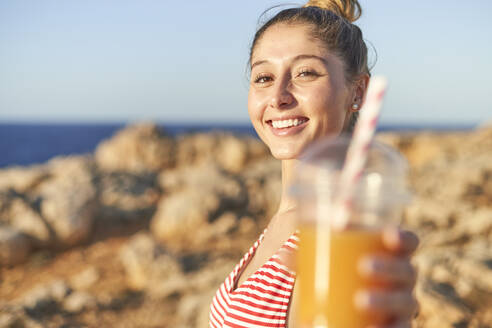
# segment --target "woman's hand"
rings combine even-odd
[[[359,270],[362,275],[378,286],[372,289],[361,291],[356,295],[355,301],[358,308],[368,313],[380,322],[385,322],[386,324],[373,327],[386,327],[396,328],[411,327],[411,320],[417,308],[417,303],[413,294],[413,290],[416,282],[416,272],[410,262],[410,257],[417,247],[419,242],[417,237],[414,233],[397,228],[391,227],[383,231],[383,242],[388,251],[385,255],[377,254],[365,257],[359,262]]]

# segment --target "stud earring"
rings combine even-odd
[[[355,104],[352,105],[352,109],[354,110],[358,110],[359,109],[359,105],[355,103]]]

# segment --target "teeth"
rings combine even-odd
[[[272,126],[275,128],[285,128],[295,126],[297,126],[305,122],[305,120],[301,119],[293,119],[295,120],[290,119],[288,120],[284,120],[272,121]]]

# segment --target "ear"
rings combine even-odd
[[[353,84],[351,104],[351,111],[354,112],[359,111],[362,106],[363,102],[364,103],[368,85],[369,84],[370,76],[367,74],[361,74]],[[358,106],[353,106],[353,105],[357,105]]]

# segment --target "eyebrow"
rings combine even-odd
[[[328,60],[325,58],[320,56],[314,55],[300,54],[302,55],[295,56],[292,60],[293,62],[306,59],[316,59],[321,61],[326,65],[328,65]],[[251,69],[252,69],[256,66],[266,63],[270,63],[269,62],[268,60],[260,60],[255,62],[251,65]]]

